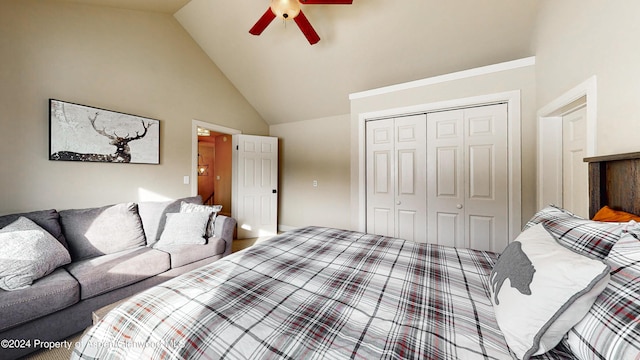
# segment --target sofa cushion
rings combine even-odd
[[[144,231],[148,246],[151,246],[159,240],[165,226],[167,213],[176,213],[180,212],[180,207],[182,202],[198,204],[202,204],[202,199],[200,195],[193,197],[183,198],[173,201],[156,202],[154,201],[142,202],[138,203],[138,208],[139,214],[142,220]]]
[[[170,254],[171,260],[171,268],[176,268],[216,255],[222,255],[225,251],[226,242],[221,238],[214,236],[214,237],[209,238],[207,245],[173,245],[159,246],[156,243],[156,248]]]
[[[124,203],[120,204],[96,208],[65,210],[59,211],[62,228],[67,240],[72,258],[75,261],[118,252],[124,250],[144,246],[146,242],[141,220],[135,203]]]
[[[0,256],[0,288],[7,290],[17,290],[27,288],[36,280],[49,274],[60,266],[70,263],[71,259],[68,250],[49,233],[34,222],[25,217],[20,217],[19,219],[0,230],[0,249],[2,249],[2,256]]]
[[[29,287],[25,289],[17,291],[4,291],[0,290],[0,331],[3,331],[14,326],[19,325],[65,308],[78,302],[80,297],[80,287],[77,281],[63,268],[59,268],[47,276],[36,281]]]
[[[80,282],[82,300],[96,296],[134,283],[164,272],[170,268],[170,259],[167,253],[146,247],[126,250],[116,253],[101,256],[72,263],[65,268]]]
[[[64,246],[68,249],[67,243],[62,231],[59,220],[59,215],[57,211],[53,209],[49,210],[46,210],[0,216],[0,228],[3,228],[16,220],[21,216],[30,219],[52,235]]]

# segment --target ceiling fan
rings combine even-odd
[[[311,45],[318,42],[320,38],[300,8],[300,4],[309,5],[332,4],[342,4],[351,5],[353,0],[271,0],[271,5],[263,15],[249,31],[252,35],[260,35],[269,24],[277,17],[286,20],[293,19],[305,36]]]

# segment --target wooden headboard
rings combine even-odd
[[[584,158],[584,161],[589,163],[589,215],[591,219],[599,209],[605,205],[614,209],[636,214],[640,214],[640,152]]]

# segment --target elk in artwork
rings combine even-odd
[[[141,139],[147,134],[148,130],[153,124],[152,122],[145,123],[144,120],[140,120],[143,129],[142,133],[136,131],[134,136],[129,133],[123,136],[117,135],[115,131],[110,135],[103,126],[101,129],[96,126],[96,121],[100,112],[96,112],[93,118],[88,117],[92,127],[97,133],[109,139],[109,144],[116,147],[115,153],[111,154],[81,153],[69,151],[60,151],[56,152],[51,155],[51,160],[87,161],[112,162],[129,163],[131,160],[131,150],[129,144],[130,142]]]

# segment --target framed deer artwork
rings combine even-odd
[[[60,161],[110,162],[121,163],[159,164],[160,130],[160,121],[153,119],[52,99],[50,99],[49,104],[50,136],[49,159]]]

